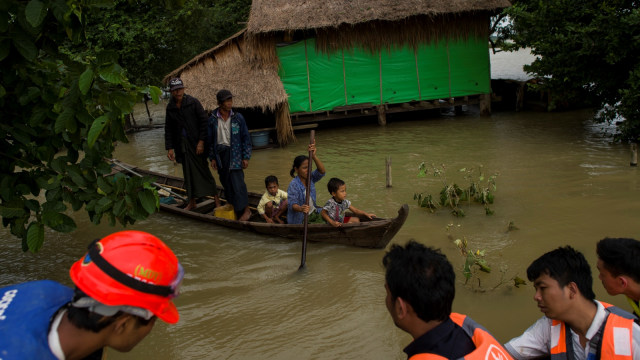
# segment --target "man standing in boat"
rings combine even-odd
[[[609,295],[617,295],[621,294],[625,295],[636,316],[640,317],[640,241],[629,238],[604,238],[597,243],[597,250],[598,258],[597,267],[599,271],[599,277],[605,289]]]
[[[172,78],[170,82],[171,99],[166,109],[165,132],[165,146],[169,160],[178,162],[182,164],[184,184],[189,201],[185,209],[190,210],[196,207],[196,200],[201,197],[208,196],[215,196],[216,206],[219,206],[216,182],[209,169],[207,161],[207,153],[205,149],[205,142],[207,138],[207,115],[199,100],[184,93],[184,84],[180,78]]]
[[[439,251],[411,240],[405,247],[394,244],[384,257],[383,262],[385,269],[386,306],[396,326],[411,335],[415,339],[404,350],[409,359],[496,359],[507,360],[511,358],[506,351],[490,333],[466,315],[451,312],[455,293],[455,275],[452,266],[446,257]]]
[[[634,316],[626,311],[596,300],[592,287],[591,269],[583,254],[569,246],[565,246],[546,253],[534,261],[527,269],[527,278],[533,282],[535,290],[534,298],[540,310],[545,315],[528,328],[524,333],[504,345],[515,359],[535,359],[549,356],[553,359],[573,359],[577,360],[616,359],[640,360],[640,327],[634,323]]]
[[[233,102],[233,96],[229,90],[223,89],[218,92],[216,96],[219,107],[213,111],[212,115],[209,119],[209,132],[211,144],[208,150],[211,166],[218,171],[220,181],[225,193],[226,200],[233,206],[239,221],[247,221],[251,215],[248,203],[248,194],[245,182],[243,169],[248,167],[252,149],[252,144],[244,117],[238,112],[234,112],[232,108]]]

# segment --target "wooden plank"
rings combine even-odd
[[[318,127],[318,123],[313,123],[309,124],[297,125],[291,127],[295,130],[313,129]],[[275,126],[270,128],[265,128],[249,130],[250,133],[265,131],[274,131],[276,130]]]

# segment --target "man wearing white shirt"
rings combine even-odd
[[[536,291],[534,296],[539,308],[545,315],[530,327],[520,336],[509,341],[505,347],[515,359],[530,359],[548,356],[553,360],[558,359],[592,360],[599,359],[629,359],[640,360],[640,327],[633,322],[633,315],[615,307],[595,300],[595,295],[592,290],[592,279],[590,267],[583,255],[569,246],[565,246],[547,253],[534,261],[527,269],[527,277],[533,282]]]

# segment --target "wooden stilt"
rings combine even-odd
[[[631,142],[631,157],[630,166],[637,166],[638,164],[638,143],[633,142],[632,144]]]
[[[383,105],[379,105],[375,108],[377,109],[378,117],[378,124],[383,126],[386,125],[386,113],[385,106]]]
[[[491,98],[490,94],[481,94],[480,97],[480,104],[479,102],[480,110],[480,114],[483,116],[487,116],[491,115]]]

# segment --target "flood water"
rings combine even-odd
[[[562,113],[497,113],[487,118],[474,114],[435,117],[408,121],[400,114],[381,127],[375,121],[351,127],[320,128],[316,133],[318,155],[327,168],[327,175],[318,185],[319,202],[323,203],[329,196],[325,189],[330,176],[345,179],[349,199],[358,207],[382,217],[393,217],[402,203],[410,204],[410,216],[391,243],[402,244],[411,239],[442,249],[456,269],[457,285],[454,311],[465,313],[487,327],[503,343],[522,332],[541,315],[534,303],[532,284],[516,288],[507,284],[494,288],[501,280],[501,268],[506,267],[503,278],[526,277],[526,268],[538,255],[562,245],[570,244],[585,254],[594,272],[596,297],[627,308],[624,298],[608,296],[597,279],[595,243],[605,236],[640,238],[640,169],[629,167],[629,146],[612,143],[590,119],[587,110]],[[109,359],[331,359],[343,358],[406,359],[402,350],[412,338],[395,327],[386,310],[382,258],[384,251],[310,243],[307,250],[307,269],[299,273],[301,242],[239,232],[159,213],[128,227],[156,234],[173,249],[186,270],[181,296],[176,301],[181,317],[179,324],[168,325],[158,321],[152,333],[128,355],[109,350]],[[80,228],[72,234],[46,233],[47,239],[40,254],[21,253],[19,240],[10,236],[8,230],[0,228],[0,286],[21,281],[49,278],[69,284],[68,267],[82,255],[89,241],[117,230],[105,224],[93,227],[84,213],[74,214]],[[448,180],[464,183],[459,169],[483,166],[487,175],[498,172],[493,216],[486,216],[481,206],[462,206],[467,216],[458,219],[443,208],[432,214],[416,206],[413,193],[424,192],[438,196],[441,186],[439,178],[417,176],[418,165],[422,162],[446,165]],[[286,189],[293,157],[306,152],[308,133],[297,133],[298,142],[287,147],[255,151],[245,174],[249,190],[264,191],[263,177],[270,174],[278,176],[282,188]],[[181,170],[166,159],[162,128],[129,135],[130,143],[118,145],[116,155],[120,160],[159,172],[180,175]],[[465,260],[450,238],[466,238],[471,250],[484,249],[493,273],[480,274],[466,285],[461,271]],[[385,157],[391,156],[393,187],[385,187]],[[137,119],[146,119],[144,104]],[[508,232],[510,221],[520,229]]]

